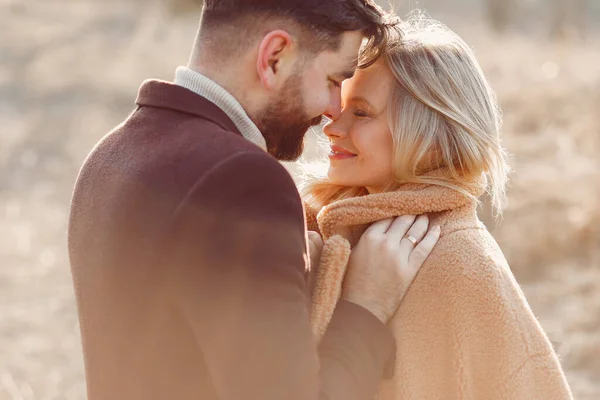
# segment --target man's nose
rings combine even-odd
[[[339,89],[332,95],[327,109],[324,114],[329,119],[334,121],[340,118],[341,112],[341,90]]]

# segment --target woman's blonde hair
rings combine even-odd
[[[445,186],[459,191],[473,198],[471,187],[475,178],[485,174],[487,181],[487,189],[497,216],[501,213],[504,204],[507,176],[509,171],[505,152],[500,141],[501,113],[494,94],[469,46],[456,34],[442,24],[427,17],[422,12],[415,12],[395,27],[393,35],[382,55],[383,59],[395,77],[396,84],[388,104],[389,123],[394,143],[394,170],[396,179],[384,190],[389,191],[397,189],[402,183],[421,183]],[[367,194],[367,189],[360,187],[346,187],[335,184],[309,169],[302,192],[308,204],[317,209],[334,201]],[[447,172],[442,176],[428,176],[425,172],[443,167]]]

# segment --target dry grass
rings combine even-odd
[[[138,85],[147,77],[171,79],[175,66],[185,63],[196,27],[195,14],[175,20],[155,6],[142,13],[141,2],[94,2],[59,0],[0,0],[0,22],[4,28],[0,43],[0,271],[0,399],[84,399],[84,379],[75,306],[66,254],[66,222],[71,188],[81,162],[94,143],[130,112]],[[526,37],[492,36],[487,30],[475,28],[460,31],[473,46],[498,93],[505,112],[506,143],[513,156],[514,172],[508,208],[502,224],[492,228],[537,314],[556,345],[578,400],[600,399],[600,208],[596,200],[600,195],[600,59],[598,41],[591,40],[588,44],[552,44]],[[489,222],[485,209],[481,216]]]

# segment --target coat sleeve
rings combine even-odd
[[[565,400],[572,398],[567,382],[551,344],[534,315],[497,245],[485,230],[467,230],[453,233],[446,237],[433,262],[443,265],[446,271],[452,271],[444,283],[432,286],[440,308],[439,313],[446,316],[439,319],[441,330],[446,330],[452,344],[458,391],[460,399],[507,399],[516,400],[539,399]]]
[[[392,334],[367,311],[351,303],[341,303],[332,321],[330,330],[318,348],[309,323],[310,302],[307,291],[306,242],[302,204],[291,177],[277,161],[262,154],[245,154],[232,156],[214,168],[189,194],[175,214],[172,241],[172,294],[176,307],[188,322],[196,336],[219,398],[225,400],[261,400],[372,399],[394,345]]]

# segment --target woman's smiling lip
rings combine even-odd
[[[336,145],[332,145],[331,147],[331,151],[329,155],[330,160],[339,160],[346,159],[354,157],[356,157],[356,154],[354,154],[341,147]]]

